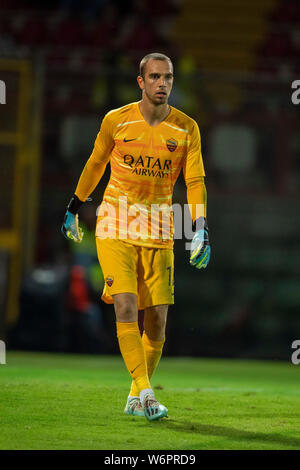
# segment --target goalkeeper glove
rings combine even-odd
[[[78,215],[77,213],[80,207],[84,202],[80,201],[76,195],[74,195],[71,200],[67,208],[62,226],[61,225],[61,230],[65,238],[73,240],[74,242],[81,243],[83,236],[83,231],[79,226]]]
[[[208,228],[207,222],[205,218],[201,217],[192,225],[197,226],[200,222],[201,228],[197,230],[193,238],[190,253],[190,264],[198,269],[204,268],[208,265],[210,258],[211,252],[211,248],[209,243]]]

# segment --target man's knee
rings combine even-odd
[[[114,305],[117,322],[134,322],[138,320],[137,298],[135,294],[125,293],[123,294],[118,294],[113,296],[114,300]]]
[[[168,305],[162,305],[160,306],[152,307],[145,309],[145,313],[144,324],[146,335],[151,339],[155,341],[163,340],[165,336],[165,333],[167,317]]]

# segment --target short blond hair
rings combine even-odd
[[[145,70],[147,62],[152,59],[154,60],[167,61],[171,64],[173,70],[173,64],[170,58],[164,54],[160,53],[150,53],[143,57],[143,58],[140,63],[139,69],[139,73],[142,78],[144,78],[145,74]]]

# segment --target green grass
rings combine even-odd
[[[242,449],[300,449],[300,367],[289,363],[212,359],[178,358],[163,358],[152,382],[158,399],[169,408],[169,419],[150,423],[142,417],[130,417],[122,414],[130,385],[129,375],[120,357],[66,355],[22,352],[7,352],[7,365],[0,365],[0,449],[64,449],[147,450]]]

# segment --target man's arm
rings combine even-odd
[[[89,195],[93,192],[103,175],[114,145],[112,126],[107,116],[105,116],[95,142],[93,151],[82,172],[80,177],[74,194],[69,202],[61,229],[64,236],[76,242],[81,242],[83,235],[83,233],[78,224],[78,211],[81,206],[87,199]]]
[[[205,184],[204,180],[204,176],[197,176],[195,177],[188,178],[187,176],[185,180],[187,189],[187,199],[193,223],[200,217],[206,217],[207,209],[207,193]]]
[[[112,128],[109,118],[105,116],[95,142],[93,151],[82,172],[76,188],[75,193],[79,200],[84,202],[93,191],[99,182],[103,175],[111,153],[114,143]]]
[[[196,232],[192,241],[190,264],[199,269],[207,267],[210,257],[210,248],[208,235],[207,212],[207,193],[204,180],[205,174],[202,157],[201,148],[201,142],[199,128],[195,122],[194,127],[192,132],[185,163],[183,168],[184,176],[187,188],[187,199],[191,214],[193,224],[193,228]]]

